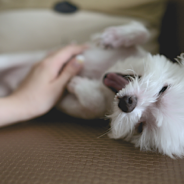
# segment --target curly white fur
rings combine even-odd
[[[142,65],[142,69],[133,67],[134,74],[141,75],[141,79],[136,78],[123,89],[119,91],[115,97],[113,110],[113,114],[109,116],[112,120],[110,138],[124,138],[134,143],[136,147],[139,147],[143,150],[156,150],[171,157],[176,156],[181,158],[184,154],[184,80],[183,82],[184,74],[184,69],[183,65],[174,64],[169,61],[163,56],[158,55],[154,56],[148,55],[148,56],[137,61],[137,58],[130,58],[125,61],[125,63],[121,63],[121,68],[125,71],[130,69],[126,66],[134,65],[135,60]],[[131,113],[123,113],[118,107],[119,98],[125,95],[133,95],[137,97],[138,101],[136,108]],[[136,132],[136,125],[142,122],[144,123],[143,130],[140,134]],[[159,92],[166,84],[168,87],[164,93],[159,95]],[[180,56],[181,62],[182,63],[184,62],[183,55]],[[118,71],[120,66],[118,65]]]

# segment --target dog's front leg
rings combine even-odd
[[[105,112],[106,112],[107,104],[108,100],[106,98],[104,94],[103,87],[100,81],[96,80],[91,80],[87,78],[84,78],[76,76],[71,81],[68,85],[67,87],[70,94],[69,94],[60,102],[59,106],[61,110],[72,116],[73,116],[86,119],[98,118],[104,116]]]

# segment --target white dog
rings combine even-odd
[[[58,106],[61,110],[72,116],[88,119],[102,117],[108,113],[111,120],[111,127],[110,138],[123,138],[132,142],[143,150],[156,150],[171,157],[176,156],[180,157],[184,155],[184,84],[183,80],[184,76],[184,68],[181,62],[174,64],[169,61],[163,56],[158,55],[153,56],[141,48],[140,45],[147,41],[149,37],[149,32],[140,22],[131,22],[126,25],[115,27],[111,27],[105,30],[98,38],[99,44],[111,49],[106,49],[93,45],[86,51],[82,54],[85,60],[83,71],[77,76],[73,78],[67,86],[68,92],[59,103]],[[2,55],[0,58],[0,95],[5,96],[16,88],[20,82],[26,75],[34,63],[40,61],[48,52],[43,52],[22,54]],[[182,56],[180,61],[184,60]]]

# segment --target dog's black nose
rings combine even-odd
[[[133,96],[123,96],[123,97],[119,99],[118,107],[123,111],[123,112],[128,113],[133,111],[137,104],[137,97]]]

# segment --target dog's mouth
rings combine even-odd
[[[116,93],[120,90],[124,88],[125,88],[126,85],[130,82],[130,78],[134,76],[130,75],[124,75],[117,73],[109,73],[105,75],[103,81],[105,86],[112,90],[112,91]]]
[[[110,89],[115,93],[117,93],[121,90],[126,87],[126,85],[130,83],[135,77],[141,78],[141,76],[127,75],[125,75],[117,73],[109,73],[105,75],[103,81],[104,85]],[[119,101],[118,104],[119,109],[120,109],[125,113],[130,113],[136,108],[138,100],[136,96],[134,95],[125,95],[121,97],[117,97]],[[140,134],[143,132],[145,125],[146,127],[146,123],[145,119],[141,119],[135,126],[135,132],[136,134]],[[157,94],[158,97],[164,94],[164,92],[171,86],[165,84],[160,90]]]
[[[120,90],[122,90],[130,81],[131,83],[132,78],[135,78],[135,76],[131,75],[124,75],[117,73],[109,73],[104,76],[104,80],[103,81],[105,86],[106,86],[114,92],[116,93]],[[132,112],[136,106],[137,104],[137,97],[135,96],[130,96],[126,95],[122,97],[119,100],[118,106],[123,112],[128,113]]]
[[[117,73],[109,73],[104,76],[104,80],[103,81],[105,86],[106,86],[114,92],[116,93],[120,90],[121,90],[126,87],[127,84],[129,84],[135,76],[131,75],[124,75]],[[119,101],[118,106],[123,112],[128,113],[133,111],[137,104],[137,100],[136,96],[128,96],[126,95],[120,98],[119,97]],[[144,120],[143,122],[142,120],[136,124],[135,127],[135,133],[140,134],[142,133],[145,125],[146,124]],[[140,76],[137,77],[140,78]],[[165,88],[162,90],[163,91]]]

